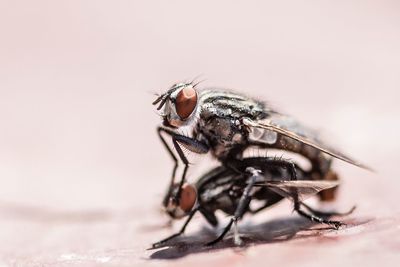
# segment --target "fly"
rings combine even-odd
[[[182,188],[180,200],[180,216],[187,218],[180,231],[154,244],[153,248],[161,247],[171,240],[183,234],[191,220],[196,213],[201,213],[208,223],[215,227],[219,224],[215,212],[219,210],[231,216],[231,219],[217,238],[205,244],[212,245],[223,239],[233,225],[234,229],[234,241],[237,246],[242,243],[236,223],[247,213],[254,214],[268,208],[286,198],[292,200],[296,213],[312,221],[329,225],[336,229],[343,224],[339,221],[329,220],[329,216],[338,215],[343,216],[352,212],[354,208],[347,213],[325,212],[315,210],[301,201],[307,197],[327,189],[333,188],[338,185],[338,181],[314,180],[307,180],[309,173],[296,164],[290,164],[283,159],[258,157],[256,158],[244,158],[236,168],[239,172],[225,166],[216,167],[205,174],[193,185],[185,183]],[[254,209],[249,205],[252,200],[261,201],[260,206]],[[175,184],[172,190],[177,191],[179,186]],[[296,172],[296,180],[292,180]],[[277,164],[280,160],[283,164]]]
[[[274,149],[296,153],[302,156],[309,161],[312,168],[306,172],[308,180],[338,181],[338,177],[331,167],[332,158],[336,158],[356,166],[367,169],[369,168],[345,155],[323,142],[314,131],[304,126],[292,117],[280,113],[273,109],[263,102],[244,95],[225,90],[213,89],[199,90],[193,82],[175,84],[168,90],[154,101],[152,105],[158,105],[157,110],[162,110],[161,114],[163,122],[157,129],[158,135],[174,162],[169,188],[163,203],[171,217],[179,217],[182,212],[180,201],[183,186],[186,180],[186,174],[190,164],[184,153],[184,149],[200,154],[210,153],[226,168],[243,174],[245,170],[238,170],[237,167],[243,165],[244,157],[244,151],[249,148]],[[333,200],[336,186],[319,192],[321,200]],[[292,162],[275,158],[268,158],[268,165],[286,167]],[[176,183],[175,178],[179,162],[183,163],[184,167],[180,180]],[[165,139],[165,134],[171,138],[176,155]],[[296,171],[290,180],[297,180]]]

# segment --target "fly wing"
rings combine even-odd
[[[372,171],[372,169],[357,161],[332,148],[317,138],[317,133],[305,127],[292,118],[290,117],[279,114],[273,114],[272,116],[266,119],[259,121],[255,121],[247,118],[243,119],[243,123],[249,127],[256,131],[260,131],[267,130],[270,134],[265,137],[265,133],[262,133],[264,138],[268,144],[268,142],[273,143],[277,138],[277,134],[282,135],[314,148],[327,154],[333,157],[341,160],[356,166]]]
[[[269,188],[280,195],[286,198],[292,198],[293,194],[297,193],[300,199],[304,199],[311,196],[316,194],[321,191],[338,186],[340,182],[336,181],[331,181],[317,180],[319,181],[311,180],[303,180],[301,181],[297,180],[295,181],[272,181],[258,182],[253,185],[256,186],[261,187],[265,186]]]

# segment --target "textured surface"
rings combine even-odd
[[[400,259],[400,225],[398,152],[400,148],[399,106],[400,70],[400,7],[397,1],[336,1],[332,2],[260,1],[238,3],[230,1],[203,1],[196,5],[183,1],[87,1],[0,1],[0,266],[140,266],[153,265],[196,266],[218,265],[251,266],[360,266],[395,265]],[[182,79],[191,79],[199,74],[208,80],[202,84],[232,87],[265,100],[322,131],[331,143],[337,144],[343,151],[375,168],[375,174],[339,162],[335,163],[343,182],[335,209],[346,210],[356,203],[358,210],[344,219],[349,226],[336,232],[312,225],[292,213],[289,203],[283,203],[254,217],[246,217],[240,227],[247,245],[241,249],[233,248],[230,236],[214,249],[206,249],[200,245],[215,235],[199,215],[186,235],[160,250],[145,250],[154,242],[178,229],[181,221],[171,228],[165,227],[168,219],[159,212],[159,205],[173,165],[153,130],[160,120],[151,104],[155,93]],[[209,166],[208,158],[191,156],[190,180]]]

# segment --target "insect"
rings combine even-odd
[[[218,225],[218,220],[214,212],[220,210],[231,216],[230,221],[218,237],[206,245],[212,245],[223,239],[233,224],[235,229],[234,240],[235,244],[240,245],[241,241],[237,228],[237,222],[247,213],[254,214],[277,203],[286,197],[293,201],[295,211],[302,216],[313,221],[330,225],[337,228],[343,223],[324,219],[333,215],[345,215],[351,213],[353,209],[346,213],[328,213],[315,210],[301,201],[303,196],[311,195],[338,185],[338,181],[306,180],[309,174],[296,164],[287,164],[287,168],[275,163],[280,160],[286,162],[282,159],[274,159],[262,157],[244,158],[236,167],[239,172],[224,166],[217,167],[204,174],[194,185],[184,184],[180,199],[180,206],[168,211],[173,218],[188,216],[180,231],[154,244],[153,248],[157,248],[172,239],[183,234],[188,224],[196,213],[200,212],[207,221],[214,227]],[[253,200],[261,201],[260,206],[255,209],[250,208],[249,203]],[[177,183],[171,190],[178,190]],[[295,172],[297,180],[292,180]],[[306,208],[308,212],[304,211],[301,207]]]
[[[199,90],[194,82],[176,83],[152,103],[158,105],[157,110],[163,109],[161,114],[163,122],[157,129],[160,139],[175,163],[172,172],[168,193],[163,202],[169,211],[174,210],[180,205],[180,198],[189,164],[183,149],[200,154],[211,153],[225,168],[244,173],[237,169],[244,157],[244,151],[250,148],[275,149],[296,153],[308,160],[311,166],[307,173],[310,180],[338,180],[337,174],[331,169],[332,158],[336,158],[354,165],[368,169],[367,167],[334,149],[319,139],[317,134],[291,117],[280,113],[273,109],[263,102],[238,93],[213,88],[203,90]],[[320,192],[320,198],[325,201],[334,198],[334,187]],[[175,178],[179,162],[183,163],[184,167],[176,190],[171,190],[175,184]],[[276,166],[287,167],[289,162],[270,157],[268,163]],[[164,138],[166,134],[171,138],[177,156]],[[295,171],[292,180],[297,180]]]

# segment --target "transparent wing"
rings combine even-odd
[[[265,186],[269,188],[280,195],[286,198],[292,198],[293,194],[296,192],[301,200],[314,195],[321,191],[338,186],[340,182],[336,181],[326,181],[320,180],[316,181],[310,180],[304,180],[300,181],[296,180],[297,181],[273,181],[257,182],[253,185],[256,186],[261,187]]]
[[[270,118],[257,122],[247,118],[243,119],[243,123],[248,126],[258,129],[264,130],[268,130],[269,132],[276,133],[274,137],[270,135],[271,144],[277,137],[277,133],[312,147],[329,155],[333,157],[362,168],[372,171],[372,169],[365,165],[359,162],[354,160],[338,151],[330,147],[321,141],[317,138],[317,134],[313,131],[303,126],[297,122],[293,119],[289,117],[278,114],[279,115],[274,115]]]

